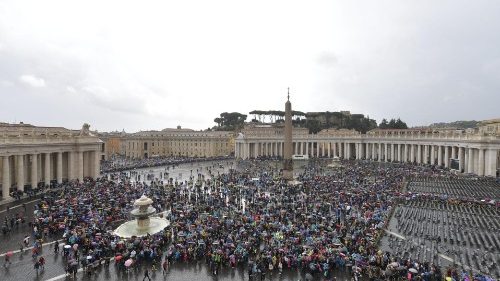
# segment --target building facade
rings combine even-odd
[[[91,177],[95,178],[99,176],[102,147],[102,143],[96,136],[91,134],[86,123],[80,131],[75,131],[59,127],[41,127],[25,124],[14,124],[0,123],[0,182],[2,186],[2,198],[7,198],[11,189],[17,189],[23,191],[27,188],[36,188],[39,184],[48,185],[52,182],[62,183],[64,181],[77,179],[82,181],[84,177]]]
[[[482,121],[481,127],[471,130],[441,129],[401,129],[397,130],[387,129],[375,129],[364,134],[351,130],[324,130],[316,134],[309,134],[306,128],[293,128],[293,152],[297,155],[307,155],[311,157],[338,157],[346,159],[370,159],[376,161],[414,162],[420,164],[434,164],[445,167],[451,167],[452,163],[457,164],[456,170],[466,173],[472,173],[483,176],[496,176],[498,172],[500,144],[500,119]],[[258,126],[249,126],[242,130],[235,141],[235,157],[243,159],[253,158],[261,156],[283,156],[284,138],[283,127],[270,125],[262,125]]]
[[[124,141],[127,134],[124,132],[111,132],[107,133],[99,133],[98,135],[99,139],[103,142],[103,149],[102,160],[109,160],[112,156],[117,155],[123,154],[125,150],[125,146]]]
[[[165,129],[161,131],[145,131],[126,135],[122,140],[122,146],[124,150],[122,154],[130,158],[145,158],[163,156],[207,157],[223,156],[230,155],[234,152],[234,136],[232,132],[218,131],[196,131],[189,129],[184,129],[179,128],[175,129]]]

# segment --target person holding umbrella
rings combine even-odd
[[[10,266],[11,263],[10,258],[13,254],[13,252],[12,251],[8,251],[5,255],[5,257],[4,268],[7,264],[7,262]]]

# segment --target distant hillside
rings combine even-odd
[[[476,128],[480,122],[480,121],[473,120],[471,121],[456,121],[447,123],[443,122],[438,123],[434,123],[428,126],[428,127],[433,128],[451,128],[449,127],[463,129],[472,128]]]

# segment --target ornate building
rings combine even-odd
[[[500,143],[500,119],[482,121],[478,128],[465,130],[449,129],[403,129],[399,130],[385,129],[375,129],[364,134],[351,130],[324,130],[316,134],[309,134],[306,128],[293,128],[293,154],[298,155],[307,155],[311,157],[332,157],[336,156],[346,159],[368,159],[380,161],[414,162],[420,164],[434,164],[446,167],[457,165],[456,170],[466,173],[474,173],[478,175],[494,176],[498,174]],[[261,156],[283,156],[284,138],[283,125],[251,125],[244,128],[236,139],[235,150],[235,157],[245,159]]]
[[[196,131],[189,129],[182,129],[179,127],[176,129],[165,129],[161,131],[144,131],[127,135],[122,139],[123,149],[122,154],[131,158],[146,158],[160,156],[177,156],[200,157],[209,157],[231,155],[234,151],[234,137],[232,132],[218,131]]]
[[[81,180],[85,177],[95,177],[99,176],[102,147],[102,142],[89,131],[89,125],[84,124],[80,132],[59,127],[39,127],[23,123],[17,124],[0,123],[0,181],[2,185],[2,198],[7,198],[10,190],[17,189],[23,191],[27,188],[35,188],[40,184],[48,185],[52,182],[62,183],[63,181],[77,179]]]

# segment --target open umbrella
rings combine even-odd
[[[414,268],[410,268],[409,271],[413,273],[418,273],[418,271]]]
[[[10,257],[14,254],[13,253],[12,251],[8,251],[6,254],[6,256]]]
[[[120,256],[116,256],[115,259],[116,262],[121,260],[123,258],[120,254]]]
[[[133,259],[129,259],[125,261],[124,265],[127,267],[131,266],[133,263]]]

